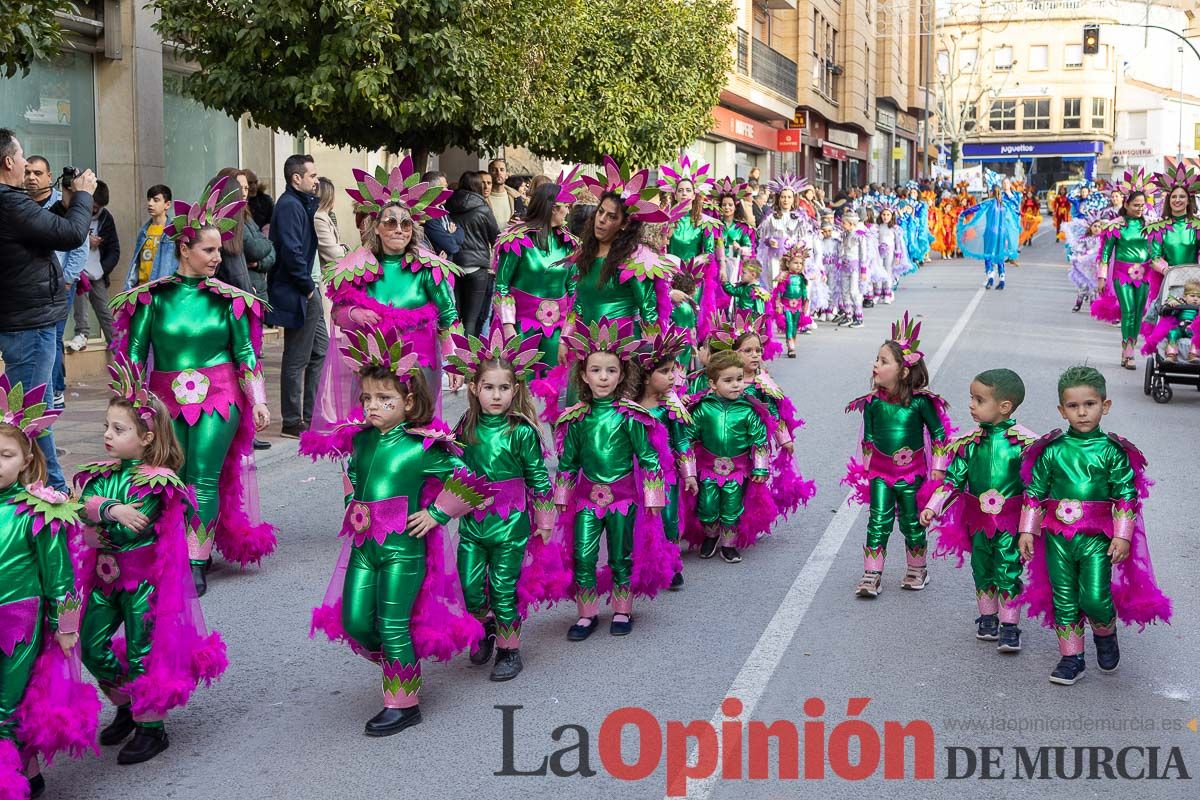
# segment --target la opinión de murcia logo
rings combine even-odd
[[[803,703],[804,720],[743,721],[744,705],[737,697],[727,697],[722,703],[716,720],[663,721],[642,707],[623,707],[610,712],[601,723],[594,751],[591,731],[579,724],[563,724],[551,730],[549,752],[517,754],[517,705],[496,705],[502,720],[502,767],[492,774],[499,777],[594,777],[599,773],[593,766],[598,755],[599,767],[612,778],[632,782],[648,780],[665,766],[665,794],[670,797],[686,796],[690,781],[717,780],[728,781],[863,780],[881,775],[886,780],[982,779],[1079,780],[1187,780],[1191,778],[1179,746],[1124,746],[1034,746],[1027,742],[1015,747],[944,745],[943,771],[938,775],[935,761],[938,747],[933,726],[925,720],[871,722],[861,718],[872,698],[848,698],[842,721],[825,720],[826,704],[821,698],[810,697]],[[1163,727],[1163,731],[1195,730],[1195,720]]]

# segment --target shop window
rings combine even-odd
[[[61,174],[62,167],[68,165],[96,169],[96,118],[93,56],[76,52],[67,54],[50,62],[36,61],[24,77],[0,80],[0,124],[13,130],[21,144],[26,156],[41,155],[47,159],[55,175]]]
[[[222,112],[204,106],[183,94],[188,76],[164,71],[164,141],[166,182],[176,198],[192,201],[200,195],[209,180],[223,167],[239,166],[238,121]]]
[[[1082,117],[1081,116],[1081,108],[1082,102],[1081,98],[1064,98],[1063,103],[1063,130],[1077,130],[1081,128]]]
[[[1016,131],[1016,100],[992,100],[989,115],[989,125],[992,131]]]
[[[1029,99],[1022,101],[1022,130],[1048,130],[1050,126],[1050,99]]]

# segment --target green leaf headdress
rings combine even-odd
[[[229,191],[225,191],[231,177],[225,176],[209,184],[198,203],[192,204],[182,201],[173,201],[173,213],[162,233],[168,239],[189,242],[197,237],[201,228],[211,225],[219,231],[223,242],[233,237],[238,221],[237,216],[246,207],[246,201],[241,199],[241,188],[235,180]]]

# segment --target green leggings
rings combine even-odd
[[[31,642],[17,642],[10,657],[0,653],[0,740],[7,740],[17,742],[15,727],[11,722],[12,718],[24,696],[41,643],[42,623],[41,600]]]
[[[150,650],[150,628],[147,621],[154,587],[150,582],[144,581],[132,592],[117,590],[108,595],[97,589],[90,593],[82,623],[80,635],[83,664],[98,681],[108,697],[118,704],[125,702],[120,688],[146,672],[145,662]],[[113,650],[112,640],[123,624],[125,633],[127,667],[123,667]]]
[[[998,530],[990,539],[981,530],[973,534],[972,542],[971,565],[975,585],[977,592],[991,595],[1000,594],[1014,597],[1021,591],[1021,578],[1023,567],[1020,559],[1016,538],[1010,533]]]
[[[662,509],[662,518],[667,541],[678,542],[680,536],[679,495],[679,487],[677,482],[668,487],[666,506]]]
[[[408,665],[416,663],[410,628],[412,608],[426,573],[426,541],[399,532],[388,535],[382,545],[371,539],[352,549],[344,581],[342,623],[349,636],[370,653],[382,651],[385,660]]]
[[[731,480],[721,486],[714,480],[700,480],[697,501],[697,515],[703,525],[720,525],[727,528],[732,528],[737,525],[743,511],[744,485],[740,482]]]
[[[630,582],[632,570],[633,527],[637,511],[636,505],[623,515],[609,510],[602,519],[598,518],[593,510],[585,508],[579,511],[574,521],[574,580],[581,589],[594,591],[597,584],[596,570],[601,536],[607,536],[608,562],[611,569],[614,587],[626,587]]]
[[[1119,280],[1113,280],[1113,289],[1119,304],[1121,315],[1121,334],[1122,342],[1136,342],[1139,336],[1150,289],[1149,281],[1144,281],[1139,287]]]
[[[799,329],[799,325],[802,314],[800,311],[785,311],[784,313],[786,338],[789,340],[793,339],[797,336]]]
[[[189,535],[189,558],[193,564],[204,564],[211,554],[213,546],[213,531],[220,511],[218,489],[219,477],[240,422],[240,410],[233,406],[227,421],[215,412],[203,414],[194,425],[189,426],[181,416],[173,420],[174,431],[185,456],[184,466],[179,472],[179,477],[195,489],[199,516],[204,528],[194,532],[194,537]]]
[[[1064,628],[1078,626],[1085,617],[1095,625],[1106,627],[1111,626],[1116,616],[1111,591],[1112,564],[1107,552],[1111,542],[1107,536],[1096,534],[1076,534],[1069,540],[1060,534],[1044,531],[1048,573],[1053,595],[1055,627]]]
[[[912,552],[924,552],[926,545],[926,531],[920,524],[916,498],[917,492],[924,479],[919,477],[912,483],[900,481],[890,488],[882,478],[877,477],[870,480],[870,504],[866,547],[872,550],[885,551],[898,515],[900,530],[904,537],[907,549]]]
[[[496,514],[488,514],[480,523],[471,514],[460,520],[460,540],[457,556],[458,570],[468,611],[482,619],[490,609],[500,626],[511,629],[519,628],[520,618],[517,610],[516,589],[530,534],[530,516],[520,511],[503,520]]]

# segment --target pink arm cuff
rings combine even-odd
[[[647,507],[656,508],[666,507],[666,489],[664,480],[661,473],[654,473],[645,478],[643,484],[643,490],[644,502]]]
[[[242,379],[242,385],[243,391],[252,406],[267,403],[267,396],[265,384],[265,378],[260,370],[244,372]]]
[[[517,325],[515,302],[511,296],[497,296],[495,305],[501,324],[508,324]]]
[[[1045,510],[1037,501],[1026,498],[1021,510],[1018,528],[1020,534],[1029,534],[1037,536],[1041,534],[1041,523],[1045,514]]]
[[[553,501],[555,505],[566,505],[568,501],[575,484],[574,476],[568,474],[566,475],[560,472],[555,479],[553,495]]]
[[[943,483],[937,487],[926,504],[925,509],[932,511],[935,516],[940,516],[946,505],[953,496],[953,490]]]
[[[678,468],[680,475],[684,478],[695,478],[697,475],[697,466],[695,454],[689,451],[680,456],[678,463]]]

